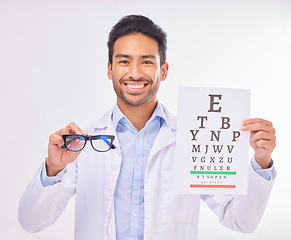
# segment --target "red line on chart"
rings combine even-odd
[[[190,188],[236,188],[236,185],[208,185],[204,184],[206,185],[202,184],[190,184]]]

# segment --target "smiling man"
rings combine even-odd
[[[113,82],[114,89],[117,95],[117,103],[120,109],[135,127],[139,130],[143,128],[146,122],[152,114],[156,106],[157,101],[157,97],[156,95],[160,85],[160,82],[165,80],[168,72],[168,64],[160,60],[159,47],[157,41],[152,38],[140,33],[130,33],[129,35],[123,36],[116,40],[113,49],[113,56],[112,63],[108,62],[108,76]]]
[[[146,240],[197,239],[200,198],[206,202],[218,217],[221,224],[236,231],[251,232],[256,228],[263,214],[276,175],[271,158],[271,154],[275,147],[275,131],[271,122],[261,119],[248,119],[243,122],[242,131],[251,131],[251,145],[254,150],[254,156],[251,160],[248,179],[248,196],[178,195],[173,192],[173,166],[176,142],[176,119],[157,99],[157,93],[161,82],[166,79],[169,67],[166,61],[166,34],[160,27],[144,16],[131,15],[123,18],[113,27],[109,35],[108,45],[109,53],[108,76],[112,81],[117,97],[116,105],[84,132],[74,122],[52,134],[49,139],[48,156],[22,196],[19,208],[19,221],[26,230],[34,232],[44,229],[55,222],[72,196],[76,195],[75,239],[80,240],[116,239],[121,240],[145,239]],[[87,141],[91,141],[92,147],[83,148]]]

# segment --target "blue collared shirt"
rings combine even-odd
[[[114,200],[117,240],[124,240],[143,239],[144,225],[144,176],[150,152],[157,135],[164,121],[166,121],[166,117],[160,104],[158,103],[154,112],[142,130],[138,131],[124,115],[116,103],[112,116],[113,125],[116,129],[117,136],[119,141],[122,155],[122,159],[121,168],[115,191]]]

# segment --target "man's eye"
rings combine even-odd
[[[147,65],[150,65],[154,63],[150,61],[149,61],[144,61],[143,63]]]
[[[126,64],[130,63],[126,60],[122,60],[117,63],[124,64]]]

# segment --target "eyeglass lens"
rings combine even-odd
[[[100,151],[106,151],[110,149],[112,142],[111,144],[111,139],[107,136],[92,136],[91,141],[92,146],[95,150]]]
[[[68,136],[66,139],[66,146],[68,150],[74,151],[78,151],[82,150],[86,142],[86,139],[82,136],[77,136],[71,135],[73,136]]]

